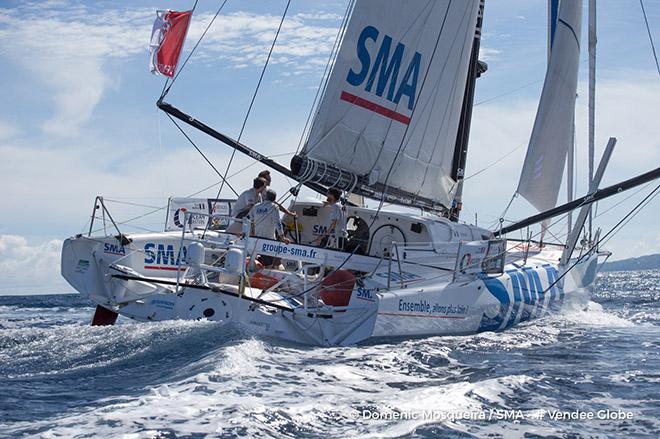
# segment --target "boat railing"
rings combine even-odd
[[[184,220],[182,226],[180,243],[179,248],[179,254],[177,258],[177,268],[176,291],[179,291],[181,276],[181,266],[185,259],[182,254],[185,242],[197,242],[203,244],[206,251],[206,243],[213,243],[217,244],[224,250],[228,250],[232,247],[241,250],[240,263],[240,274],[223,268],[200,264],[199,268],[208,271],[219,273],[225,273],[238,274],[239,278],[239,294],[243,293],[247,278],[245,269],[248,255],[248,239],[251,222],[247,219],[239,219],[227,215],[185,211],[184,214]],[[209,218],[209,222],[214,219],[226,220],[241,224],[241,236],[237,236],[236,241],[217,241],[210,239],[200,239],[195,236],[192,226],[192,220],[193,216],[197,217],[201,216]],[[189,236],[185,235],[189,232]]]
[[[392,250],[389,254],[389,261],[388,272],[391,273],[393,264],[396,263],[396,267],[401,275],[401,262],[408,262],[422,259],[435,258],[439,255],[446,256],[448,260],[448,266],[442,268],[452,270],[452,281],[465,277],[472,277],[482,274],[503,274],[507,249],[507,239],[491,239],[489,240],[462,241],[449,243],[427,242],[418,242],[410,244],[401,242],[392,242]],[[403,287],[404,276],[398,276]],[[433,254],[424,254],[431,251]]]
[[[104,202],[104,197],[97,195],[95,198],[87,237],[91,237],[94,230],[93,228],[95,221],[97,218],[97,210],[101,210],[101,219],[103,223],[103,230],[105,235],[108,236],[107,227],[107,221],[110,221],[117,232],[120,238],[124,236],[106,206]]]

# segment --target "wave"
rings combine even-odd
[[[126,320],[113,327],[87,327],[89,306],[81,303],[52,306],[57,301],[31,308],[56,323],[46,327],[20,326],[0,330],[0,378],[7,384],[2,406],[8,408],[1,420],[8,435],[30,434],[51,437],[117,436],[130,433],[138,437],[219,436],[417,436],[436,437],[628,435],[653,437],[660,428],[660,412],[648,402],[657,400],[657,365],[652,353],[659,349],[657,303],[626,299],[655,294],[649,280],[639,276],[626,283],[617,273],[602,277],[592,299],[586,292],[559,314],[522,324],[503,332],[464,336],[374,341],[353,347],[311,348],[248,335],[236,328],[203,321],[189,322],[134,323]],[[603,408],[634,411],[634,422],[583,423],[560,421],[538,416],[551,410],[598,410]],[[517,421],[473,419],[469,416],[520,410],[525,417]],[[22,304],[0,302],[0,315],[28,314]],[[68,313],[85,317],[77,322],[63,318]],[[411,415],[427,410],[430,417]]]

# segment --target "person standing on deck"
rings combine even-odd
[[[267,188],[267,180],[263,178],[258,177],[253,180],[253,186],[242,193],[238,198],[234,204],[235,217],[239,219],[245,217],[255,204],[262,202],[262,194]]]
[[[255,204],[262,202],[262,193],[267,189],[267,181],[262,178],[258,177],[253,180],[253,184],[252,188],[245,190],[237,199],[233,206],[233,217],[240,219],[244,218],[248,214]],[[241,223],[235,221],[226,229],[226,233],[239,234],[240,236],[242,228]]]
[[[252,221],[251,230],[251,236],[275,240],[283,240],[283,229],[276,202],[276,192],[268,188],[264,194],[264,201],[257,204],[251,209],[247,216]]]
[[[269,170],[263,170],[258,174],[258,178],[263,178],[266,182],[266,187],[270,187],[272,180],[271,175]],[[277,205],[277,206],[280,212],[284,213],[285,215],[289,215],[293,217],[296,217],[296,213],[289,210],[276,201],[273,202]]]
[[[274,190],[269,189],[264,192],[264,201],[255,205],[250,211],[247,216],[251,221],[251,236],[290,243],[288,239],[284,238],[284,233],[277,205],[275,201],[277,196]],[[279,266],[281,259],[259,254],[259,259],[266,267]]]
[[[344,212],[339,202],[341,195],[341,191],[336,188],[329,188],[327,192],[327,198],[323,205],[323,209],[331,209],[328,218],[329,223],[325,232],[312,242],[321,247],[330,247],[339,249],[343,249],[345,242],[346,228],[346,224]]]

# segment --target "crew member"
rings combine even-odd
[[[267,181],[262,178],[258,177],[253,180],[253,184],[252,188],[245,190],[238,198],[232,207],[234,217],[238,219],[242,219],[248,214],[255,204],[262,202],[262,193],[267,189]],[[227,233],[240,234],[242,227],[240,222],[235,221],[226,229]]]
[[[262,194],[267,188],[268,183],[266,179],[258,177],[253,180],[253,186],[242,193],[238,198],[234,204],[233,209],[235,213],[234,217],[238,218],[242,218],[247,215],[254,205],[262,201]]]
[[[329,188],[327,194],[327,198],[322,207],[330,210],[328,217],[328,225],[325,234],[320,235],[313,243],[322,247],[330,247],[343,249],[345,241],[346,228],[344,212],[339,202],[341,195],[341,191],[336,188]]]
[[[251,235],[256,237],[283,241],[289,243],[288,239],[284,238],[283,229],[277,205],[275,202],[277,196],[274,190],[267,189],[264,194],[265,200],[255,205],[250,211],[247,217],[251,220]],[[275,265],[279,265],[280,259],[260,254],[259,258],[266,268]]]
[[[264,194],[265,200],[255,205],[250,211],[247,217],[252,221],[251,234],[253,236],[275,240],[282,240],[283,236],[283,230],[277,206],[275,202],[276,198],[276,192],[271,189],[267,189]]]
[[[263,178],[266,182],[266,187],[270,187],[272,180],[271,175],[269,170],[263,170],[258,174],[258,178]],[[277,206],[280,212],[293,217],[296,217],[296,213],[289,210],[276,201],[274,201],[274,202]]]

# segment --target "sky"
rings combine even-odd
[[[62,240],[86,229],[95,195],[103,195],[113,216],[122,221],[162,207],[170,195],[187,196],[209,187],[198,196],[216,196],[219,178],[155,104],[164,81],[148,72],[148,43],[156,9],[188,10],[194,1],[166,0],[124,2],[56,0],[35,2],[1,0],[0,5],[0,97],[0,182],[3,188],[0,230],[0,293],[43,293],[72,291],[59,274],[59,258]],[[515,191],[545,74],[547,10],[546,0],[486,0],[481,58],[489,64],[489,71],[478,80],[466,174],[471,177],[465,183],[463,219],[487,227],[497,221]],[[638,0],[599,0],[596,135],[597,158],[611,135],[619,140],[602,184],[609,185],[657,167],[660,161],[660,84]],[[229,0],[173,86],[167,101],[231,137],[238,136],[286,0]],[[287,165],[298,143],[348,1],[292,1],[241,141]],[[618,259],[660,252],[660,204],[656,199],[606,245]],[[584,42],[576,112],[577,194],[586,194],[587,166],[587,56]],[[595,224],[607,231],[651,189],[645,188],[600,203]],[[199,0],[183,54],[187,55],[221,4],[218,0]],[[225,169],[232,150],[203,134],[188,130],[189,135],[219,169]],[[232,162],[230,184],[240,192],[263,167],[238,153]],[[162,230],[165,217],[163,209],[124,226],[126,231]],[[644,0],[654,40],[660,45],[660,1]],[[515,198],[505,217],[522,218],[535,212],[522,198]],[[275,174],[273,187],[282,195],[294,182]],[[225,186],[222,196],[234,195]],[[586,22],[581,40],[586,41]]]

